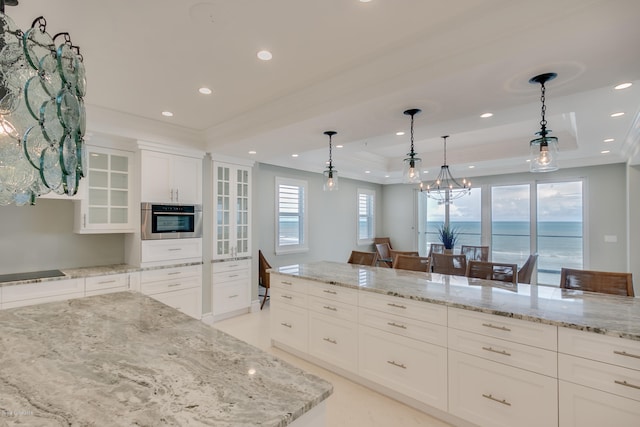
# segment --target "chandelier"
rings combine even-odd
[[[406,154],[408,157],[404,159],[403,176],[403,182],[411,184],[420,183],[420,175],[421,159],[417,157],[414,151],[414,115],[420,113],[421,109],[411,109],[404,111],[405,115],[411,115],[410,141],[411,139],[410,152]]]
[[[329,136],[329,158],[328,165],[327,169],[323,172],[324,178],[323,191],[336,191],[339,189],[338,182],[338,171],[334,169],[332,162],[332,136],[338,133],[334,131],[325,131],[324,134]]]
[[[30,29],[24,32],[17,27],[11,18],[4,13],[5,3],[10,6],[18,4],[16,0],[0,0],[0,194],[0,205],[17,205],[34,204],[36,197],[53,191],[58,194],[74,195],[78,190],[79,180],[84,177],[86,161],[84,146],[84,137],[86,126],[86,117],[83,99],[86,92],[85,69],[80,49],[72,43],[68,33],[59,33],[52,37],[47,31],[47,23],[44,17],[35,18]]]
[[[547,122],[545,118],[546,109],[545,100],[545,82],[549,81],[557,77],[557,73],[546,73],[533,77],[528,82],[534,84],[539,83],[541,86],[541,101],[542,105],[541,112],[541,131],[536,133],[539,137],[530,141],[530,172],[548,172],[558,170],[557,160],[558,146],[558,138],[547,135],[552,131],[546,129]]]
[[[426,192],[428,197],[438,201],[439,204],[450,204],[453,200],[461,198],[462,196],[470,194],[471,190],[471,182],[465,179],[462,180],[462,183],[458,182],[452,175],[447,164],[446,155],[446,141],[449,136],[442,136],[444,143],[444,162],[436,179],[432,182],[428,184],[420,183],[420,191]]]

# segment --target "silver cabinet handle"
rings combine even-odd
[[[337,308],[329,306],[323,306],[323,308],[329,310],[333,311],[337,311]]]
[[[640,389],[640,386],[629,383],[626,381],[624,381],[614,380],[614,383],[628,387],[636,389]]]
[[[506,351],[502,350],[496,350],[491,347],[482,347],[482,349],[487,351],[504,355],[509,356],[511,356],[511,354]]]
[[[634,354],[628,353],[625,351],[618,351],[614,350],[613,353],[616,354],[628,357],[636,358],[640,359],[640,355],[636,355]]]
[[[238,297],[240,295],[236,294],[234,295],[232,295],[228,297],[229,299]]]
[[[281,323],[281,325],[288,328],[292,328],[292,325],[287,323]]]
[[[179,200],[179,189],[176,189],[176,202],[180,201]]]
[[[388,325],[394,327],[403,329],[407,329],[408,328],[404,325],[395,323],[396,322],[387,322]]]
[[[292,284],[291,282],[285,281],[281,281],[281,284],[286,285],[287,285],[291,286]]]
[[[117,281],[115,280],[107,280],[105,281],[100,281],[99,284],[103,284],[114,283]]]
[[[175,272],[170,272],[166,274],[168,275],[178,275],[182,273],[179,271]]]
[[[291,296],[287,295],[283,295],[280,297],[291,300],[292,298]]]
[[[328,290],[323,290],[324,293],[332,294],[333,295],[337,295],[337,292],[336,291]]]
[[[168,251],[180,251],[183,249],[181,248],[169,248]]]
[[[387,305],[393,307],[398,308],[405,309],[408,307],[401,305],[400,305],[393,303],[387,303]]]
[[[230,278],[237,277],[240,275],[236,274],[232,274],[228,276]]]
[[[174,287],[179,286],[182,284],[180,283],[176,283],[174,284],[169,284],[168,287]]]
[[[503,326],[496,326],[492,324],[488,323],[482,323],[482,327],[483,326],[490,328],[506,331],[511,332],[511,329],[508,328]]]
[[[400,368],[405,369],[406,369],[406,366],[404,364],[398,363],[394,361],[387,361],[387,363]]]
[[[337,344],[337,341],[330,338],[323,338],[323,340],[328,342],[332,344]]]
[[[502,404],[507,406],[511,406],[511,403],[508,402],[504,399],[501,400],[492,396],[491,394],[485,395],[487,394],[482,394],[482,396],[486,398]]]
[[[170,200],[173,201],[173,189],[170,189]]]

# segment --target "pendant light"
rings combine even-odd
[[[426,191],[428,197],[438,201],[439,204],[451,204],[453,200],[460,198],[471,193],[471,182],[465,179],[462,180],[462,183],[458,182],[452,175],[449,169],[446,158],[446,141],[449,136],[447,135],[442,137],[444,141],[444,162],[436,179],[425,186],[422,182],[420,185],[420,191]]]
[[[421,159],[417,157],[414,151],[414,116],[422,111],[419,109],[411,109],[404,111],[405,115],[411,115],[411,130],[410,135],[411,141],[410,152],[406,154],[408,157],[404,159],[403,174],[403,183],[412,184],[416,184],[420,183],[420,175]]]
[[[548,172],[557,170],[558,138],[547,135],[552,131],[546,129],[547,122],[545,118],[546,109],[545,100],[545,91],[546,93],[545,83],[557,77],[557,74],[552,72],[539,75],[534,77],[529,80],[530,84],[541,84],[541,101],[542,105],[541,112],[541,131],[536,133],[539,137],[530,141],[530,172]]]
[[[339,189],[338,176],[338,171],[334,169],[332,162],[332,136],[338,133],[334,131],[325,131],[324,134],[329,136],[329,160],[327,169],[323,172],[324,180],[323,191],[336,191]]]

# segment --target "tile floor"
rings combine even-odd
[[[450,427],[450,425],[342,377],[271,346],[269,328],[269,306],[267,302],[263,310],[235,317],[215,323],[215,327],[281,358],[332,383],[335,391],[327,401],[327,427],[413,427],[417,426],[440,427]]]

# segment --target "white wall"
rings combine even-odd
[[[627,252],[628,256],[627,260],[629,267],[628,271],[632,273],[634,278],[634,290],[636,296],[640,296],[640,166],[628,166],[627,171],[628,203],[628,248]]]

